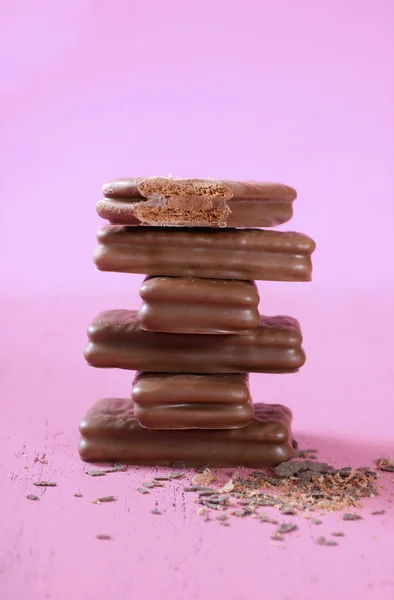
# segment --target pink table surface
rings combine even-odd
[[[381,454],[394,458],[393,424],[394,252],[394,79],[394,5],[392,0],[246,0],[242,2],[162,0],[71,0],[64,2],[22,0],[3,4],[1,13],[0,146],[0,317],[1,321],[0,374],[1,443],[0,462],[0,598],[7,600],[99,600],[133,598],[172,600],[300,600],[357,599],[390,600],[394,599],[392,476],[382,477],[380,495],[363,503],[363,521],[343,523],[340,514],[326,515],[318,528],[298,515],[299,529],[276,546],[270,539],[271,526],[242,518],[227,528],[201,521],[192,498],[182,494],[183,481],[174,482],[143,497],[135,489],[153,474],[150,469],[135,469],[91,479],[77,456],[78,422],[85,411],[99,396],[129,395],[132,373],[89,369],[82,359],[86,326],[96,313],[107,308],[137,308],[140,277],[95,273],[91,260],[95,232],[100,222],[93,209],[104,180],[127,175],[167,175],[277,180],[293,185],[299,193],[292,222],[282,228],[303,231],[317,239],[312,285],[261,283],[261,311],[267,314],[286,313],[301,319],[308,362],[295,376],[251,376],[254,401],[285,402],[294,411],[294,431],[302,446],[319,448],[319,457],[339,466],[372,464]],[[319,547],[314,538],[341,528],[346,534],[337,547]],[[90,501],[103,494],[115,494],[118,501],[98,507]],[[43,478],[57,481],[56,489],[34,489],[33,481]],[[97,533],[110,533],[112,541],[96,540]],[[38,493],[38,503],[25,499],[28,493]],[[157,504],[163,514],[157,517],[149,512]],[[381,517],[369,514],[380,507],[387,512]]]

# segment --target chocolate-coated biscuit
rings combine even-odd
[[[312,274],[311,255],[315,249],[315,244],[312,239],[300,233],[253,229],[204,229],[106,226],[99,229],[97,236],[98,244],[93,257],[98,270],[176,277],[197,277],[219,279],[289,281],[310,281]]]
[[[232,333],[248,333],[259,325],[260,317],[258,309],[259,301],[259,296],[255,283],[250,281],[194,278],[162,277],[147,277],[140,288],[142,303],[139,313],[142,329],[149,331],[175,333],[213,334]]]
[[[225,429],[243,427],[249,423],[254,413],[253,406],[248,387],[248,374],[179,374],[138,372],[132,386],[131,396],[134,402],[135,415],[142,426],[154,429]]]
[[[103,198],[96,205],[97,214],[115,224],[134,225],[205,227],[271,227],[288,221],[292,215],[292,205],[297,195],[294,189],[284,184],[247,181],[243,182],[207,179],[179,179],[160,177],[127,178],[111,181],[103,186]]]
[[[136,311],[120,310],[109,310],[98,315],[88,329],[89,341],[85,350],[85,358],[92,367],[113,368],[174,373],[242,373],[247,372],[270,373],[294,373],[305,363],[305,354],[302,348],[302,336],[299,324],[295,319],[286,316],[262,317],[259,326],[247,335],[230,334],[220,335],[179,334],[147,332],[141,329],[140,320]]]
[[[133,401],[115,398],[104,398],[91,407],[80,423],[81,440],[79,446],[79,452],[82,460],[107,462],[118,461],[126,464],[160,466],[170,466],[175,461],[183,461],[187,467],[199,467],[205,465],[212,467],[234,467],[241,466],[255,468],[274,466],[291,458],[293,453],[291,441],[291,411],[284,406],[255,404],[255,414],[250,424],[241,429],[161,431],[143,428],[135,417]]]

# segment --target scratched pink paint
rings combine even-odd
[[[226,528],[202,521],[180,480],[144,496],[135,491],[153,472],[142,468],[95,478],[87,476],[76,452],[78,419],[96,398],[107,395],[130,395],[131,373],[88,369],[82,358],[86,326],[100,309],[138,307],[139,276],[96,273],[91,258],[100,221],[93,210],[103,182],[119,176],[154,174],[282,181],[296,187],[299,194],[290,228],[308,233],[318,241],[313,284],[260,284],[261,308],[266,314],[288,313],[301,319],[309,361],[302,372],[290,377],[252,375],[254,401],[283,401],[294,410],[294,429],[302,446],[319,448],[319,457],[338,465],[371,465],[381,455],[394,457],[393,424],[394,178],[394,36],[394,5],[391,0],[361,1],[265,0],[184,2],[71,0],[67,3],[19,1],[2,4],[1,65],[1,313],[2,317],[1,376],[0,597],[6,600],[92,600],[137,598],[169,600],[301,600],[356,599],[391,600],[394,596],[392,558],[394,485],[390,474],[381,479],[381,495],[363,503],[361,521],[344,523],[340,514],[325,515],[318,530],[301,516],[293,518],[300,527],[281,544],[270,541],[271,526],[243,519]],[[337,547],[319,547],[314,540],[340,528],[346,533]],[[96,506],[90,501],[102,495],[116,495],[116,502]],[[33,488],[37,478],[56,481],[56,488]],[[370,516],[376,509],[386,509],[384,516]],[[112,540],[97,540],[97,534],[109,534]],[[25,499],[31,492],[39,496],[38,502]],[[150,514],[156,505],[163,515]]]

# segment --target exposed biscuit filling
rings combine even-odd
[[[190,225],[199,226],[212,226],[225,227],[229,211],[227,200],[232,197],[232,193],[227,186],[219,182],[203,180],[175,180],[158,177],[143,180],[138,187],[139,191],[147,200],[138,204],[134,209],[134,215],[144,223],[148,225],[186,226]]]

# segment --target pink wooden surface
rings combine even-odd
[[[189,599],[257,600],[263,596],[285,600],[325,600],[331,597],[388,600],[394,597],[392,549],[394,530],[394,483],[390,473],[380,481],[385,488],[379,497],[364,502],[363,521],[343,523],[340,514],[324,515],[322,525],[316,527],[302,517],[278,517],[298,522],[299,529],[276,546],[270,539],[273,526],[246,519],[232,519],[230,528],[220,527],[218,522],[205,523],[196,513],[193,494],[182,493],[185,480],[173,481],[143,497],[135,489],[162,469],[131,468],[125,473],[112,473],[96,479],[84,474],[88,467],[79,461],[76,449],[78,439],[77,422],[87,406],[102,394],[128,394],[132,373],[94,370],[86,367],[81,356],[86,323],[97,308],[111,304],[110,298],[92,298],[82,305],[72,300],[53,297],[15,300],[4,307],[10,326],[2,345],[2,438],[0,504],[2,514],[0,542],[0,597],[7,599],[104,600],[140,597],[174,600]],[[392,328],[392,296],[381,303],[380,317],[390,328],[377,327],[368,317],[374,299],[355,297],[342,309],[335,298],[309,295],[302,290],[293,296],[294,313],[304,319],[306,344],[310,358],[303,372],[293,377],[252,376],[252,390],[256,400],[272,399],[286,401],[295,412],[295,433],[302,447],[318,447],[319,457],[339,466],[364,466],[383,454],[394,456],[391,348]],[[340,529],[347,534],[334,549],[315,545],[315,537]],[[38,479],[54,480],[58,487],[40,490],[31,484]],[[118,501],[98,506],[90,501],[102,495],[115,495]],[[278,293],[267,299],[267,310],[285,305]],[[112,535],[109,541],[95,539],[99,532]],[[385,508],[384,516],[370,516],[370,511]],[[38,503],[25,498],[29,492],[39,495]],[[155,505],[163,513],[160,517],[150,514]],[[337,331],[343,332],[340,345],[336,339]],[[76,492],[82,492],[83,498],[73,497]]]

